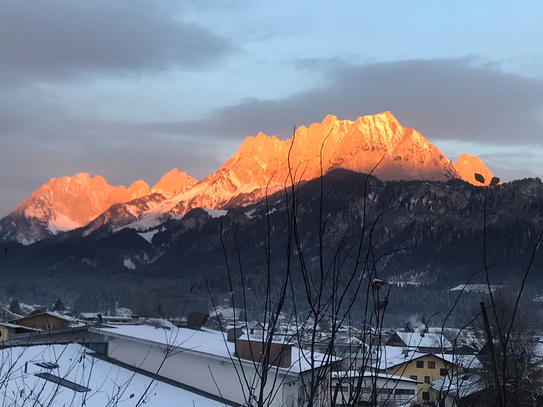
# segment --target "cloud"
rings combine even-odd
[[[90,2],[62,0],[41,1],[37,0],[24,1],[0,0],[0,8],[2,12],[2,23],[0,27],[0,66],[6,83],[29,78],[44,80],[65,80],[75,75],[87,73],[102,73],[154,71],[180,67],[187,69],[203,69],[234,52],[235,48],[229,41],[193,23],[184,22],[175,18],[175,7],[164,7],[171,3],[136,0],[122,0],[114,1],[98,0]]]
[[[155,125],[165,131],[210,136],[241,138],[263,132],[269,135],[275,134],[283,138],[291,137],[293,126],[306,125],[322,120],[327,114],[334,114],[340,119],[354,119],[359,116],[387,111],[391,111],[405,127],[413,127],[431,140],[457,140],[507,144],[528,143],[541,143],[540,130],[543,124],[543,82],[539,79],[522,77],[502,72],[493,65],[474,66],[472,58],[458,59],[415,60],[359,65],[346,65],[335,62],[319,63],[313,60],[301,62],[299,66],[305,69],[322,69],[326,80],[322,87],[294,95],[281,100],[246,100],[232,106],[226,106],[214,112],[207,119]]]

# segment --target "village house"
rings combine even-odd
[[[31,315],[10,321],[10,323],[17,325],[33,328],[40,330],[47,330],[67,328],[71,325],[77,322],[75,319],[62,315],[56,312],[51,312],[47,311],[37,314]]]
[[[9,341],[12,336],[25,333],[35,332],[39,330],[27,327],[9,323],[0,323],[0,342]]]
[[[430,390],[431,384],[433,381],[453,373],[457,371],[459,367],[452,355],[435,355],[431,353],[423,353],[395,347],[385,346],[381,351],[379,369],[387,374],[401,376],[417,381],[417,400],[423,402],[436,402],[436,394]]]

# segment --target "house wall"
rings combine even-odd
[[[383,405],[390,402],[394,405],[405,404],[416,399],[417,394],[417,384],[413,382],[406,382],[392,379],[376,378],[376,385],[377,401],[378,405]],[[336,406],[340,407],[346,404],[349,400],[350,394],[355,392],[358,384],[358,378],[353,378],[349,379],[341,379],[342,390],[347,390],[339,392],[336,401]],[[361,387],[360,399],[363,401],[371,402],[373,379],[369,378],[364,378]],[[332,392],[338,382],[338,379],[333,379],[332,384]]]
[[[245,401],[242,386],[247,396],[247,384],[242,377],[238,376],[234,367],[235,363],[241,376],[239,364],[226,358],[222,359],[217,356],[178,349],[171,349],[169,355],[165,345],[160,345],[149,342],[141,342],[123,338],[109,336],[108,356],[120,361],[159,375],[178,382],[237,403],[243,404]],[[270,403],[270,407],[283,407],[291,394],[297,393],[297,385],[285,386],[287,383],[297,382],[297,374],[286,375],[280,372],[274,388],[274,368],[270,374],[265,390],[265,394],[275,394],[274,400]],[[252,363],[243,363],[243,368],[250,387],[258,388],[257,376]]]
[[[445,376],[440,374],[441,369],[448,369],[449,373],[456,371],[455,366],[452,364],[432,355],[428,355],[400,365],[390,368],[387,372],[388,374],[397,375],[409,378],[416,376],[416,380],[422,383],[417,386],[417,401],[425,401],[424,398],[425,393],[428,393],[429,401],[436,401],[436,393],[430,390],[430,384],[428,383],[424,383],[426,375],[429,379],[429,382],[431,382],[439,378]],[[429,368],[428,362],[435,362],[435,368]],[[423,367],[417,367],[417,361],[423,362]]]
[[[30,316],[16,321],[16,324],[23,326],[44,330],[51,329],[55,329],[69,326],[69,322],[51,315],[45,314],[39,314],[41,315]]]
[[[0,325],[0,341],[6,341],[9,339],[10,335],[10,329],[4,326]]]

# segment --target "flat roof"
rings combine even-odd
[[[227,341],[227,333],[207,329],[195,330],[184,328],[171,327],[171,329],[156,328],[152,326],[144,325],[119,325],[119,326],[108,328],[90,328],[90,332],[127,338],[132,340],[148,342],[164,345],[173,346],[193,352],[198,353],[202,353],[223,359],[230,360],[238,360],[234,355],[235,349],[234,343]],[[289,372],[300,373],[311,369],[311,358],[310,351],[303,350],[292,345],[291,352],[291,366],[286,368],[278,368]],[[326,359],[326,355],[319,353],[314,353],[315,367],[319,367],[323,365],[336,360],[336,358],[330,357]]]
[[[72,405],[105,406],[111,404],[113,400],[118,400],[120,405],[128,404],[136,405],[140,399],[149,407],[162,407],[171,405],[173,400],[177,405],[203,407],[224,407],[226,403],[216,401],[130,370],[91,356],[92,352],[78,344],[66,345],[41,345],[25,347],[15,347],[0,349],[0,357],[4,365],[12,369],[4,369],[5,373],[3,394],[30,397],[39,405]],[[44,365],[57,367],[43,368]]]

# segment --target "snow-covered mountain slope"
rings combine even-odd
[[[420,180],[443,181],[458,177],[474,184],[473,170],[479,171],[480,166],[459,166],[461,173],[444,154],[413,129],[403,128],[389,111],[377,115],[360,117],[354,121],[340,120],[330,114],[322,122],[298,128],[292,139],[281,141],[276,136],[269,137],[261,133],[254,137],[247,137],[237,152],[214,173],[199,182],[176,169],[169,172],[151,189],[141,180],[127,190],[123,187],[112,187],[101,177],[90,178],[88,174],[79,174],[72,178],[53,179],[39,189],[10,215],[0,221],[0,239],[30,243],[54,234],[61,230],[69,230],[84,226],[85,235],[105,225],[109,231],[128,226],[143,230],[158,224],[171,217],[181,215],[196,207],[207,209],[220,209],[251,204],[296,182],[311,180],[335,168],[341,168],[363,173],[372,173],[382,180]]]

